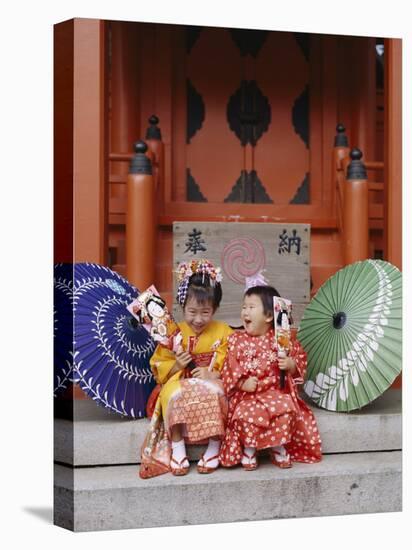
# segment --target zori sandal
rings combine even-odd
[[[171,473],[176,476],[182,476],[187,474],[190,466],[184,467],[182,465],[186,459],[188,461],[188,457],[186,456],[179,462],[175,460],[172,455],[170,462]],[[172,466],[172,463],[176,464],[177,468]]]
[[[283,454],[278,451],[272,449],[270,452],[270,457],[272,464],[282,469],[291,468],[292,464],[290,456],[288,453]]]
[[[216,470],[219,465],[219,459],[216,467],[214,467],[206,466],[207,463],[215,459],[218,459],[220,455],[216,455],[211,457],[207,459],[204,458],[204,454],[202,454],[199,462],[202,461],[203,465],[200,465],[198,462],[197,469],[198,473],[202,473],[206,474],[211,473]]]
[[[243,469],[247,471],[251,471],[256,469],[258,464],[257,463],[256,452],[256,448],[254,452],[251,456],[250,456],[243,451],[243,455],[241,462]],[[247,462],[243,460],[243,456],[244,457],[248,459],[248,463],[245,463]]]

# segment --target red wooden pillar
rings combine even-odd
[[[369,239],[368,198],[368,186],[366,169],[361,160],[362,156],[362,152],[358,149],[352,149],[350,154],[351,162],[348,167],[344,191],[344,259],[345,265],[358,261],[367,259],[369,255],[368,247]]]
[[[385,39],[384,45],[385,67],[384,111],[385,115],[384,128],[384,202],[386,226],[385,245],[386,243],[385,258],[402,270],[402,43],[400,39]]]
[[[155,238],[156,234],[155,215],[155,193],[150,159],[146,156],[147,146],[144,142],[140,141],[135,144],[136,154],[133,158],[130,166],[127,184],[126,234],[126,278],[141,291],[154,283],[155,269]]]
[[[106,151],[105,143],[106,129],[106,61],[105,50],[106,46],[105,25],[103,21],[88,19],[75,19],[55,25],[55,93],[54,97],[55,135],[55,257],[57,261],[91,262],[106,263],[107,245],[106,222],[107,218]]]
[[[384,73],[385,77],[384,86],[384,191],[385,247],[384,258],[402,270],[402,43],[400,39],[385,39],[384,46]],[[395,381],[392,387],[399,389],[402,385],[402,374]]]
[[[54,198],[54,262],[73,263],[73,257],[73,47],[74,21],[72,20],[55,25],[54,30]]]
[[[56,262],[94,262],[106,265],[107,245],[107,182],[106,160],[107,155],[106,140],[106,99],[106,36],[104,21],[85,19],[74,19],[55,25],[54,33],[54,209],[54,257]],[[78,387],[68,389],[65,398],[85,397],[82,391]]]
[[[107,228],[108,206],[106,159],[107,153],[105,145],[106,129],[105,106],[106,106],[105,81],[106,62],[105,57],[105,22],[91,19],[74,19],[73,57],[74,61],[73,126],[74,214],[74,262],[92,262],[107,264]]]

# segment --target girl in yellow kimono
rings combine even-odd
[[[207,259],[181,264],[178,269],[178,277],[179,283],[177,299],[183,309],[184,321],[178,324],[182,335],[182,344],[175,354],[164,346],[158,345],[150,361],[151,366],[157,380],[162,386],[151,421],[151,425],[142,449],[141,477],[146,478],[170,471],[175,475],[186,475],[189,469],[189,463],[186,453],[186,443],[209,443],[197,465],[198,473],[211,473],[218,467],[220,443],[225,431],[225,424],[227,412],[227,403],[220,377],[220,371],[223,365],[227,348],[227,338],[233,331],[228,325],[220,321],[213,320],[213,316],[219,306],[222,297],[220,268],[215,268]]]

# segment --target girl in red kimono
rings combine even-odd
[[[244,330],[232,334],[228,340],[228,351],[222,371],[222,379],[225,391],[229,399],[229,407],[227,428],[220,452],[220,463],[224,466],[232,466],[241,463],[245,470],[254,470],[257,466],[257,450],[269,449],[271,462],[281,468],[290,468],[293,461],[311,463],[321,461],[321,442],[315,418],[309,407],[299,398],[296,386],[303,383],[306,366],[306,354],[297,340],[293,342],[288,356],[284,358],[278,357],[274,334],[273,296],[280,296],[272,286],[253,286],[246,291],[241,314]],[[281,389],[281,371],[285,371],[285,388]]]

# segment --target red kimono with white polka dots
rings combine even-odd
[[[296,370],[293,375],[285,375],[285,389],[280,389],[280,370],[278,366],[276,347],[273,330],[269,330],[264,336],[250,336],[245,331],[233,333],[228,340],[228,351],[221,375],[225,391],[229,399],[229,408],[227,428],[220,452],[220,461],[223,466],[232,466],[240,462],[244,447],[251,447],[259,450],[284,444],[293,461],[311,463],[321,461],[321,442],[315,418],[311,410],[299,396],[297,390],[297,384],[302,384],[306,368],[306,354],[298,341],[294,341],[289,354],[296,362]],[[245,392],[239,388],[250,375],[258,378],[258,385],[255,392]]]

